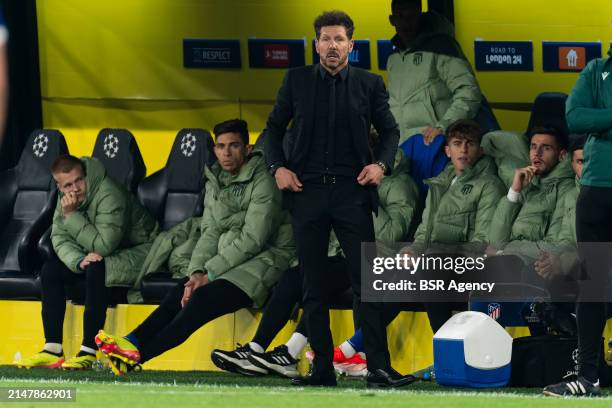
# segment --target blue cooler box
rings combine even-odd
[[[479,388],[501,387],[506,386],[510,378],[511,369],[512,337],[496,322],[485,313],[469,311],[456,314],[450,319],[435,333],[433,342],[434,354],[434,368],[437,381],[440,385]]]

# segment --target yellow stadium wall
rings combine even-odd
[[[105,127],[127,127],[134,133],[142,149],[149,174],[164,166],[175,132],[182,127],[198,127],[211,128],[217,122],[234,117],[240,117],[248,121],[253,137],[263,129],[285,70],[249,69],[247,40],[251,37],[268,38],[304,38],[306,42],[306,64],[312,63],[313,19],[324,9],[340,8],[350,13],[357,25],[356,38],[371,40],[373,66],[377,62],[376,40],[390,38],[393,32],[387,21],[388,4],[368,0],[339,1],[335,0],[250,1],[232,0],[89,0],[39,0],[37,4],[44,127],[60,128],[67,138],[70,151],[80,155],[91,153],[98,129]],[[183,68],[182,41],[186,38],[240,39],[242,68],[229,70]]]
[[[569,93],[578,77],[578,73],[566,73],[542,72],[542,41],[559,41],[602,42],[602,54],[607,54],[612,36],[610,21],[612,17],[612,2],[597,0],[495,0],[455,0],[456,37],[474,66],[474,50],[473,43],[476,38],[488,41],[533,41],[534,72],[478,72],[477,76],[483,90],[490,102],[532,102],[537,94],[547,91],[553,91]],[[524,112],[495,111],[503,129],[525,131],[529,114]]]
[[[172,370],[217,370],[210,360],[210,353],[214,348],[233,349],[237,343],[245,344],[252,339],[261,317],[261,312],[247,309],[243,309],[235,313],[229,314],[215,320],[197,331],[182,345],[145,364],[145,369]],[[0,365],[12,363],[17,352],[24,357],[40,351],[45,343],[40,315],[41,307],[40,302],[28,301],[0,301],[0,315],[5,316],[3,322],[3,340],[0,344]],[[402,312],[388,328],[389,349],[391,353],[394,367],[402,372],[411,372],[428,366],[433,363],[432,333],[425,313]],[[119,305],[108,310],[105,329],[111,333],[126,334],[144,320],[157,307],[150,305]],[[83,307],[68,304],[64,325],[64,345],[66,356],[72,356],[77,352],[81,343]],[[332,310],[330,314],[330,323],[335,344],[339,344],[353,334],[352,311]],[[288,340],[298,322],[291,320],[276,337],[271,347],[281,344]],[[511,328],[510,333],[515,336],[528,335],[525,328]],[[306,361],[303,357],[301,369],[307,370]]]
[[[90,155],[97,131],[103,127],[127,127],[133,131],[142,149],[149,173],[163,167],[176,131],[183,127],[210,127],[219,121],[233,117],[241,117],[249,122],[253,140],[263,128],[285,70],[248,68],[247,38],[306,38],[306,63],[311,63],[312,20],[321,10],[336,8],[346,10],[356,22],[355,38],[371,40],[372,71],[384,75],[377,67],[376,39],[389,39],[394,33],[387,20],[390,1],[356,0],[351,1],[327,0],[259,0],[255,1],[233,0],[89,0],[38,0],[37,5],[44,126],[61,129],[67,137],[70,150],[77,155]],[[455,2],[456,35],[471,62],[474,58],[473,42],[476,37],[486,40],[532,40],[534,47],[534,73],[478,72],[477,76],[490,102],[531,102],[540,91],[569,92],[578,74],[573,73],[542,73],[541,41],[602,41],[605,54],[612,35],[609,19],[612,15],[612,3],[598,0],[522,0],[504,1],[471,0]],[[186,69],[182,67],[182,42],[184,38],[240,39],[243,68],[234,70]],[[525,129],[529,113],[497,110],[497,115],[504,129],[521,131]]]
[[[219,318],[199,329],[184,343],[145,364],[145,369],[160,370],[218,370],[210,361],[210,352],[216,348],[228,350],[234,349],[237,343],[245,344],[252,339],[261,317],[261,312],[247,309],[242,310]],[[392,323],[387,330],[389,349],[394,367],[402,373],[413,372],[433,364],[433,353],[432,334],[426,314],[421,312],[402,312]],[[2,342],[0,342],[0,365],[12,363],[17,352],[24,357],[40,351],[45,343],[40,315],[41,307],[40,302],[28,301],[0,301],[0,314],[3,318]],[[123,335],[128,333],[144,320],[156,307],[152,305],[119,305],[108,310],[105,328],[110,333]],[[83,307],[68,304],[64,325],[64,351],[68,357],[76,354],[81,343]],[[352,311],[332,310],[330,314],[330,323],[335,344],[339,344],[353,334]],[[291,320],[272,342],[271,348],[281,344],[288,340],[297,325],[297,321]],[[524,327],[514,327],[506,329],[514,338],[529,335],[528,329]],[[612,338],[612,319],[606,327],[605,338]],[[303,373],[307,371],[306,360],[302,354],[300,369]]]

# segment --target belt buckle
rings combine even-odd
[[[336,179],[334,175],[330,175],[324,174],[323,177],[323,184],[334,184],[336,183]]]

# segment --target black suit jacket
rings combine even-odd
[[[300,176],[310,150],[310,143],[313,137],[318,137],[314,133],[315,93],[317,76],[319,72],[319,64],[288,70],[278,93],[275,105],[268,119],[265,132],[265,156],[268,166],[280,163]],[[389,108],[388,95],[382,77],[359,68],[349,67],[347,79],[347,102],[349,106],[349,126],[353,139],[356,156],[362,168],[373,162],[368,143],[368,135],[372,124],[377,131],[380,139],[375,154],[375,161],[381,161],[387,166],[387,175],[392,171],[399,139],[399,132],[397,124]],[[372,194],[372,210],[378,209],[378,198],[375,188],[371,188]],[[285,207],[291,207],[291,196],[285,193]],[[291,121],[291,131],[286,133],[287,127]],[[283,141],[286,134],[288,139]]]

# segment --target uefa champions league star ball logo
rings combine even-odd
[[[48,145],[49,139],[43,134],[39,134],[35,139],[32,146],[33,152],[36,157],[42,158],[46,153],[48,149]]]
[[[105,154],[108,158],[112,159],[116,157],[119,149],[119,142],[117,138],[112,134],[110,134],[105,137],[104,142],[103,149]]]
[[[181,140],[181,144],[180,147],[182,154],[186,157],[191,157],[194,153],[196,149],[196,138],[190,133],[186,133]]]

